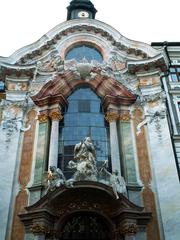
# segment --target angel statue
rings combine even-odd
[[[113,170],[111,174],[108,170],[107,172],[106,165],[106,160],[104,166],[105,167],[102,167],[100,171],[103,171],[109,175],[109,183],[112,188],[114,193],[116,197],[116,199],[119,199],[119,197],[118,193],[120,193],[124,195],[128,195],[127,194],[126,184],[125,181],[123,177],[119,175],[119,171],[117,170]]]
[[[66,184],[66,180],[62,171],[60,170],[62,169],[57,168],[54,166],[50,166],[49,168],[50,172],[49,170],[47,178],[48,182],[48,186],[46,192],[55,190],[56,187],[59,187]]]

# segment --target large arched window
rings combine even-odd
[[[103,61],[103,58],[100,52],[94,47],[89,45],[84,44],[82,45],[83,44],[75,46],[68,51],[65,58],[67,60],[75,59],[78,62],[82,62],[84,59],[90,62],[94,60],[100,63],[104,62]]]
[[[69,104],[67,112],[64,115],[64,121],[60,122],[59,154],[59,166],[63,171],[67,173],[69,171],[67,167],[68,161],[73,160],[74,150],[74,146],[81,141],[86,137],[90,136],[96,148],[97,162],[97,166],[101,166],[102,161],[106,160],[110,160],[109,145],[109,130],[104,118],[104,114],[102,113],[101,106],[101,102],[99,98],[91,89],[87,88],[80,88],[73,93],[68,99]]]

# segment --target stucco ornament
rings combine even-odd
[[[160,122],[160,121],[166,117],[166,107],[163,101],[163,99],[161,99],[154,103],[153,104],[152,108],[147,102],[146,105],[144,107],[145,116],[143,121],[138,124],[137,126],[137,130],[136,134],[139,135],[141,133],[141,129],[144,125],[153,123],[154,121],[156,129],[156,130],[158,133],[160,138],[161,127]]]
[[[71,169],[76,169],[76,171],[73,177],[74,181],[89,180],[95,181],[97,180],[97,176],[96,157],[95,148],[92,142],[90,137],[86,137],[83,141],[75,145],[74,152],[74,157],[75,161],[71,161],[68,163],[68,167]]]
[[[22,107],[23,106],[19,107],[12,103],[4,100],[4,101],[1,102],[1,108],[6,107],[3,112],[2,117],[1,126],[0,124],[1,129],[5,132],[6,138],[5,142],[6,141],[8,144],[11,140],[11,139],[15,133],[21,130],[22,131],[27,131],[31,128],[30,124],[27,128],[23,126],[23,114]]]

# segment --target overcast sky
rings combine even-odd
[[[180,29],[179,25],[180,21],[180,0],[173,0],[169,1],[161,0],[92,0],[98,12],[95,18],[107,23],[117,29],[121,34],[130,39],[141,41],[149,44],[153,41],[180,41]],[[67,13],[66,8],[71,0],[0,0],[0,7],[1,11],[0,16],[0,56],[9,56],[15,51],[24,46],[32,43],[36,41],[53,27],[66,20]]]

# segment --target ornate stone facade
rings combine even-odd
[[[166,92],[162,85],[162,75],[168,68],[168,59],[164,50],[156,50],[146,44],[129,40],[108,25],[92,18],[91,9],[83,9],[88,17],[64,22],[46,34],[46,40],[41,39],[35,43],[19,50],[8,58],[0,62],[0,78],[5,83],[6,89],[0,96],[0,148],[2,163],[0,167],[0,178],[2,182],[6,182],[0,190],[0,196],[4,196],[0,209],[1,213],[0,226],[0,239],[17,239],[21,240],[46,239],[65,239],[76,229],[87,229],[86,233],[90,233],[90,229],[86,228],[87,216],[95,232],[97,228],[102,230],[99,239],[103,239],[103,233],[110,239],[173,240],[179,238],[179,203],[175,196],[180,196],[178,185],[179,184],[170,135],[170,130],[167,120]],[[71,59],[67,59],[67,52],[82,46],[97,52],[102,57],[102,61],[93,58],[89,60],[86,55],[80,60],[74,55]],[[73,108],[68,99],[79,89],[89,88],[97,95],[100,102],[100,110],[95,104],[97,100],[90,101],[90,96],[85,96],[81,99],[73,99],[74,103]],[[77,128],[81,128],[83,133],[85,125],[89,130],[85,140],[79,138],[80,143],[75,141],[78,135]],[[101,120],[107,136],[107,142],[99,129],[93,132],[92,127],[97,127]],[[68,108],[78,117],[67,120]],[[87,124],[87,113],[95,114],[92,122]],[[119,191],[117,185],[122,186],[122,180],[127,191]],[[102,159],[102,153],[107,148],[107,159]],[[91,174],[82,178],[82,169]],[[97,112],[103,114],[103,118],[97,121]],[[177,211],[171,211],[172,198]],[[63,139],[62,134],[67,131],[68,140]],[[57,174],[61,175],[62,181],[56,181]],[[78,13],[78,8],[73,10],[74,18]],[[93,141],[93,136],[97,137],[98,141]],[[64,172],[59,169],[63,164]],[[80,116],[84,122],[80,125]],[[70,126],[75,126],[70,128],[71,132],[66,130]],[[99,153],[101,160],[96,160]],[[91,138],[92,143],[85,141]],[[78,158],[78,148],[81,153]],[[51,169],[56,169],[54,175]],[[80,151],[84,147],[86,152]]]

